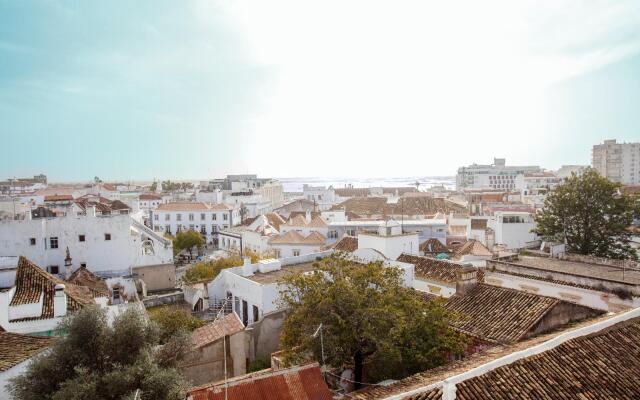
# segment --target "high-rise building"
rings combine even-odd
[[[494,163],[490,165],[483,165],[473,164],[468,167],[459,167],[456,178],[456,186],[458,190],[473,189],[490,189],[513,190],[521,190],[524,186],[524,176],[528,173],[538,173],[543,171],[539,166],[507,166],[505,158],[494,158]]]
[[[592,152],[592,166],[603,176],[613,181],[627,185],[640,184],[640,143],[617,143],[615,139],[610,140],[605,140],[603,144],[594,145]]]

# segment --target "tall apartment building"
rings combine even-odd
[[[505,158],[494,158],[494,163],[490,165],[481,165],[475,164],[465,167],[460,167],[457,172],[456,181],[456,186],[458,190],[471,189],[495,189],[518,190],[524,188],[524,175],[530,173],[539,173],[543,170],[538,166],[507,166]]]
[[[640,143],[617,143],[615,139],[610,140],[605,140],[603,144],[594,145],[592,152],[592,166],[603,176],[613,181],[627,185],[631,185],[640,184]]]

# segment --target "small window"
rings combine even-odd
[[[84,268],[86,268],[87,264],[88,263],[81,263],[80,266]]]
[[[201,213],[201,217],[200,215],[202,221],[204,221],[206,217],[205,213]]]
[[[223,220],[226,220],[224,221],[228,220],[228,215],[227,214],[223,214]]]
[[[176,217],[177,221],[181,221],[182,219],[182,214],[177,214]]]
[[[154,220],[157,221],[159,220],[159,215],[158,214],[154,214]]]
[[[212,220],[216,221],[215,220],[217,219],[217,215],[218,214],[214,213],[212,215]]]
[[[109,233],[105,233],[104,238],[105,236],[105,241],[110,241],[111,239],[111,234]]]
[[[36,244],[36,238],[30,238],[29,241],[31,246],[37,245]]]
[[[120,299],[119,288],[113,288],[112,291],[112,295],[114,300],[116,300]]]
[[[169,221],[170,219],[170,214],[165,214],[165,221]]]
[[[294,257],[299,256],[300,256],[300,250],[296,249],[295,248],[292,252]]]
[[[57,249],[58,247],[58,237],[50,237],[50,248],[53,249]]]
[[[189,221],[193,221],[194,219],[194,214],[190,213],[189,216]]]
[[[253,322],[257,322],[259,318],[259,310],[257,306],[253,305],[252,307],[253,315]]]
[[[79,242],[85,242],[85,235],[79,235],[78,240],[79,238]]]
[[[57,266],[49,266],[47,269],[50,274],[54,274],[55,275],[59,273],[59,267]]]

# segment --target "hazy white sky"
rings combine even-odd
[[[640,100],[640,1],[404,1],[192,0],[178,10],[172,1],[115,13],[116,6],[97,10],[80,2],[49,1],[63,11],[45,23],[69,31],[56,42],[36,37],[29,43],[29,23],[16,26],[26,31],[12,36],[0,29],[0,61],[26,67],[0,71],[0,89],[8,89],[0,99],[0,115],[10,122],[0,131],[14,148],[36,140],[56,142],[36,160],[12,159],[0,163],[0,171],[7,175],[52,171],[54,177],[78,179],[95,175],[117,178],[188,177],[196,178],[248,172],[274,176],[386,176],[453,175],[459,165],[490,162],[494,156],[505,157],[510,164],[536,164],[555,169],[562,164],[589,163],[590,146],[606,138],[640,140],[640,117],[633,106]],[[101,148],[86,144],[73,151],[80,166],[69,159],[69,150],[56,145],[80,139],[95,129],[118,140]],[[24,54],[48,51],[70,65],[54,77],[43,71],[48,65]],[[12,10],[3,15],[14,21],[30,10],[0,4]],[[48,91],[47,99],[32,105],[34,88]],[[41,126],[32,122],[46,114]]]

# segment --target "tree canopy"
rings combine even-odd
[[[201,262],[197,263],[186,271],[182,279],[184,283],[192,283],[205,280],[209,281],[212,280],[224,269],[243,265],[244,262],[239,253],[234,253],[226,257],[218,258],[211,261]],[[251,258],[251,262],[255,263],[260,259],[264,258],[262,254],[246,249],[244,252],[244,256]]]
[[[178,232],[176,236],[173,240],[173,248],[174,254],[178,254],[181,250],[187,249],[192,256],[192,247],[200,247],[205,244],[205,240],[200,232],[192,230],[187,230],[185,231]]]
[[[545,239],[566,243],[569,251],[581,254],[622,259],[629,258],[637,258],[636,252],[629,244],[630,233],[629,228],[639,211],[638,203],[632,198],[620,192],[621,185],[610,181],[593,169],[589,168],[579,175],[574,174],[548,194],[543,208],[535,217],[537,233]]]
[[[281,304],[290,310],[280,339],[288,361],[309,352],[322,363],[322,352],[320,338],[314,334],[322,323],[325,364],[335,367],[350,366],[354,368],[355,382],[363,382],[363,364],[368,363],[367,373],[370,381],[391,378],[396,379],[443,364],[449,356],[463,351],[464,338],[450,327],[450,323],[455,317],[444,308],[441,300],[425,301],[418,296],[414,290],[403,287],[400,269],[385,267],[380,261],[363,265],[338,256],[333,256],[316,263],[316,270],[309,274],[294,274],[285,278],[285,288],[281,296]]]
[[[176,335],[163,346],[158,346],[158,328],[144,316],[144,312],[130,309],[121,314],[109,325],[104,311],[96,307],[86,307],[63,320],[62,327],[68,335],[55,341],[50,350],[39,355],[30,363],[23,374],[12,379],[9,386],[10,394],[17,400],[49,399],[54,400],[99,400],[132,399],[137,390],[141,399],[155,399],[180,400],[184,399],[185,382],[176,367],[189,347],[187,335]]]
[[[164,305],[147,309],[147,312],[151,320],[157,324],[160,330],[160,341],[163,342],[169,341],[173,336],[178,335],[181,331],[190,332],[204,325],[204,321],[198,319],[192,315],[188,309],[174,305]]]

